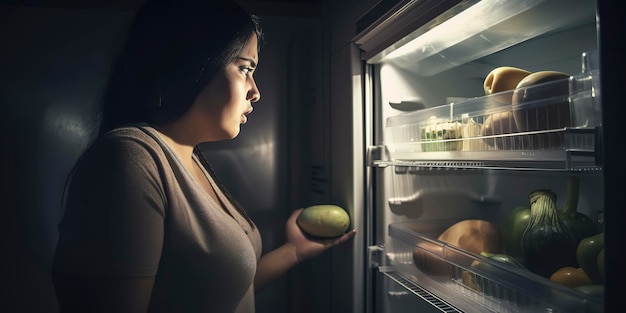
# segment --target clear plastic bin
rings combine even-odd
[[[386,126],[389,134],[387,146],[392,159],[461,159],[468,160],[501,159],[548,159],[552,158],[565,159],[570,151],[583,152],[593,157],[598,144],[597,134],[601,119],[601,114],[598,101],[597,70],[591,70],[578,75],[541,84],[497,93],[488,96],[472,98],[461,102],[448,104],[416,111],[388,118]]]
[[[438,296],[464,311],[483,312],[489,311],[498,312],[603,312],[603,300],[601,296],[592,296],[552,282],[545,278],[515,267],[486,258],[438,240],[437,237],[446,229],[458,221],[456,220],[429,221],[396,223],[389,225],[389,233],[392,239],[391,245],[385,250],[391,265],[404,277],[415,284],[431,290]]]

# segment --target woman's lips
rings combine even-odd
[[[243,118],[241,118],[242,120],[242,124],[245,124],[247,121],[247,115],[251,113],[253,110],[253,109],[251,106],[248,110],[243,113],[241,117]]]

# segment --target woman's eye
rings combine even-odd
[[[248,74],[252,73],[254,69],[250,67],[244,66],[245,67],[240,67],[240,69],[243,73],[243,74],[247,76]]]

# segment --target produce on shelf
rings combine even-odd
[[[524,253],[529,270],[548,279],[557,269],[568,266],[577,267],[576,254],[577,244],[576,237],[566,223],[563,222],[556,207],[556,194],[549,190],[540,190],[531,191],[530,198],[530,219],[521,239],[521,246]]]
[[[504,66],[493,69],[486,77],[483,84],[485,95],[489,95],[500,92],[515,89],[520,81],[532,72],[526,70],[514,67]],[[511,99],[508,96],[506,100],[510,103]]]
[[[521,142],[519,136],[511,134],[519,133],[512,113],[513,112],[507,111],[505,112],[493,113],[486,118],[482,129],[482,135],[485,136],[484,140],[488,145],[496,147],[499,149],[504,150],[519,149],[521,146]]]
[[[498,226],[494,223],[489,221],[478,219],[467,219],[454,224],[445,230],[438,238],[440,240],[474,253],[478,254],[482,252],[495,253],[502,253],[502,235]]]
[[[483,150],[482,130],[482,124],[477,122],[474,118],[462,117],[462,132],[463,144],[461,150],[466,151],[478,151]]]
[[[500,135],[517,133],[518,129],[512,112],[512,108],[506,107],[504,111],[491,114],[484,121],[482,131],[483,136],[485,136],[484,141],[489,145],[505,150],[519,148],[520,145],[518,136],[511,135],[507,136],[497,136]],[[515,89],[520,81],[532,73],[526,70],[514,67],[505,66],[493,69],[486,77],[483,84],[485,95],[494,95],[489,99],[502,104],[511,104],[512,99],[510,92],[504,92]]]
[[[344,209],[335,205],[315,205],[304,208],[297,218],[297,223],[304,232],[310,235],[321,237],[336,237],[342,235],[348,228],[350,224],[350,217]]]
[[[517,261],[523,264],[525,263],[525,257],[521,245],[521,239],[524,232],[525,231],[530,219],[530,208],[526,206],[518,206],[509,213],[503,227],[504,249],[505,253],[517,259]]]
[[[504,254],[499,253],[495,253],[481,252],[480,255],[487,258],[514,268],[526,271],[529,271],[525,266],[517,261],[514,257]],[[463,270],[462,275],[462,280],[463,284],[470,288],[478,291],[482,291],[485,285],[480,275],[468,270]],[[489,273],[492,269],[492,265],[485,262],[479,261],[478,259],[472,262],[471,267],[476,270],[480,273]]]
[[[566,202],[564,206],[559,213],[565,224],[570,228],[574,235],[577,243],[583,239],[598,233],[599,232],[596,225],[593,220],[583,213],[577,211],[578,207],[579,191],[579,177],[572,175],[567,178]]]
[[[566,266],[558,269],[550,276],[550,280],[564,286],[572,288],[584,286],[592,285],[592,281],[587,274],[582,268],[578,268]]]
[[[484,284],[481,283],[482,277],[472,272],[467,270],[463,270],[462,273],[462,280],[463,284],[471,289],[481,292],[483,292],[482,288],[480,287]]]
[[[462,124],[458,122],[454,122],[439,120],[433,116],[426,125],[420,128],[421,147],[423,152],[442,151],[451,151],[460,150],[463,148],[462,136]]]
[[[598,233],[595,223],[585,214],[577,211],[579,192],[579,180],[577,176],[572,175],[567,178],[567,184],[564,207],[559,210],[557,210],[560,222],[565,226],[562,228],[572,235],[577,248],[582,239]],[[519,206],[510,212],[503,226],[504,247],[505,253],[516,258],[521,263],[527,265],[527,256],[522,247],[522,237],[529,226],[531,214],[531,208],[524,206]],[[571,266],[579,266],[578,260]]]
[[[579,242],[576,252],[577,261],[579,265],[588,275],[593,283],[601,283],[603,281],[598,264],[598,258],[601,252],[604,248],[604,233],[600,233],[583,239]]]
[[[527,134],[523,143],[528,144],[527,149],[564,148],[564,137],[562,132],[545,132],[549,130],[556,130],[571,126],[571,119],[569,107],[569,75],[558,71],[541,71],[532,73],[521,80],[516,87],[512,96],[513,116],[520,132],[538,132]]]
[[[430,252],[437,249],[434,243],[430,243],[422,242],[415,247],[412,252],[412,257],[414,264],[419,270],[428,275],[435,276],[441,276],[450,274],[451,268],[449,263],[441,259],[441,255]],[[441,253],[444,251],[436,251]]]
[[[446,229],[437,239],[438,240],[473,253],[478,254],[482,252],[497,253],[502,253],[502,237],[500,229],[496,224],[489,221],[477,219],[467,219],[456,223]],[[433,249],[423,249],[418,245],[413,251],[413,260],[415,265],[426,274],[433,275],[448,275],[450,270],[450,265],[446,262],[440,259],[428,251]]]
[[[501,254],[495,253],[481,252],[480,255],[481,255],[495,261],[506,264],[515,268],[526,270],[528,270],[526,267],[515,258],[509,255],[500,253]],[[472,264],[473,267],[478,267],[481,263],[478,261],[474,261]]]

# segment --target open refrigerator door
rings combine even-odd
[[[429,304],[433,311],[456,312],[604,312],[604,279],[587,273],[587,281],[572,283],[556,277],[567,268],[591,271],[577,259],[576,251],[583,240],[603,233],[604,199],[601,75],[595,1],[532,0],[522,1],[483,0],[479,1],[403,1],[378,18],[366,15],[359,24],[360,34],[353,40],[361,50],[371,81],[369,97],[374,104],[372,124],[373,141],[368,150],[368,162],[372,169],[367,185],[371,186],[376,234],[370,248],[381,256],[375,263],[382,279],[373,279],[383,291],[376,294],[376,312],[402,312],[416,309],[399,298],[415,297]],[[448,241],[444,234],[456,224],[476,220],[485,224],[477,228],[465,227],[460,237],[484,244],[478,248],[459,241]],[[509,221],[521,206],[527,210],[527,220],[514,231]],[[579,231],[570,224],[570,214],[585,220],[587,229]],[[561,262],[552,262],[560,256],[545,249],[566,247],[558,253],[569,257]],[[489,236],[469,236],[491,228]],[[515,231],[517,237],[512,246],[509,240]]]

